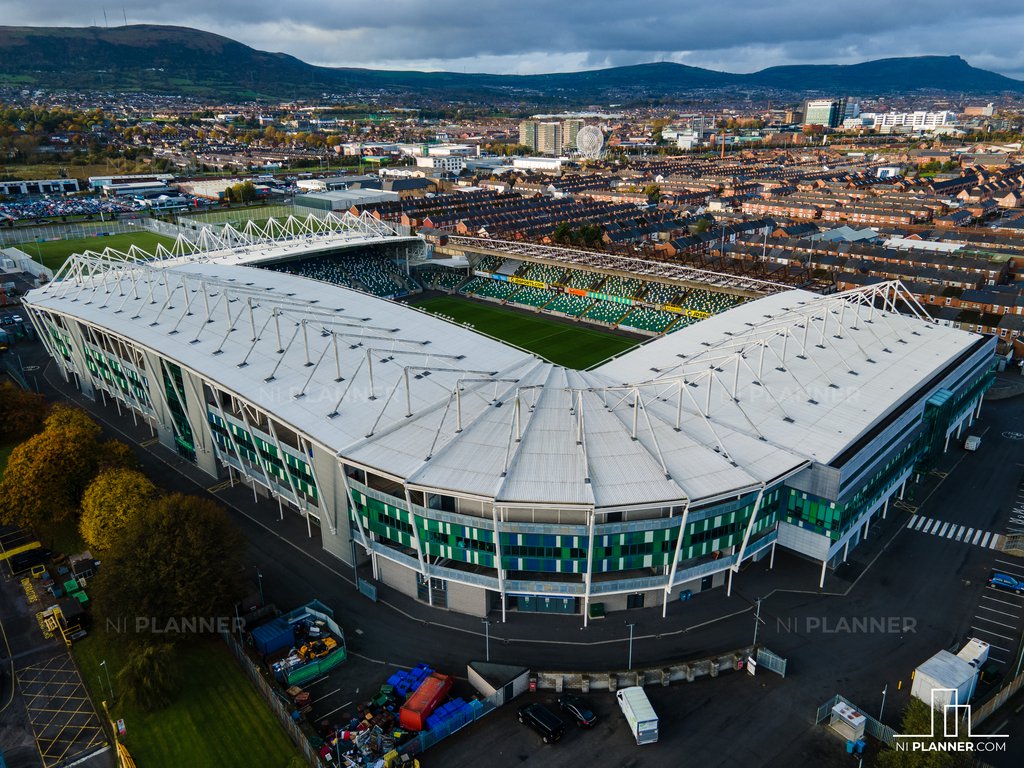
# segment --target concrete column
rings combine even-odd
[[[733,572],[731,567],[728,572],[727,583],[727,597],[731,595],[731,591]]]
[[[950,435],[948,434],[947,434],[945,439],[943,453],[948,452]]]
[[[904,499],[904,496],[906,484],[906,480],[900,485],[899,496],[900,500]]]
[[[769,569],[773,569],[775,556],[776,544],[778,542],[773,542],[771,546],[770,558]]]
[[[843,556],[842,562],[845,563],[847,559],[849,547],[849,540],[848,538],[844,545]]]
[[[887,515],[887,511],[889,503],[891,496],[887,496],[884,501],[882,513],[882,519],[886,519]]]
[[[824,586],[827,563],[826,559],[822,561],[821,576],[820,574],[819,588],[823,588]]]
[[[867,539],[870,525],[870,516],[865,520],[863,534],[863,539],[865,540]]]

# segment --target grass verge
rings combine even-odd
[[[535,315],[453,296],[441,296],[410,302],[415,306],[435,314],[441,314],[461,323],[469,323],[477,330],[536,353],[554,363],[575,369],[584,369],[635,346],[640,340],[600,329],[561,321],[542,315]]]
[[[116,701],[110,706],[110,688],[101,662],[105,661],[113,691],[117,693],[117,673],[125,661],[127,651],[102,627],[94,626],[89,636],[75,644],[72,649],[86,684],[98,706],[106,699],[113,719],[124,718],[126,729],[125,744],[137,764],[146,768],[179,768],[183,766],[215,765],[219,768],[285,768],[298,753],[266,705],[253,688],[226,647],[215,639],[203,640],[179,647],[177,658],[183,672],[183,687],[171,706],[157,712],[147,713]]]

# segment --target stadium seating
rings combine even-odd
[[[621,296],[627,298],[636,298],[639,293],[643,284],[641,280],[614,275],[610,275],[598,290],[604,293]]]
[[[579,270],[569,270],[569,276],[565,286],[586,290],[589,290],[597,283],[600,278],[598,274],[592,272]]]
[[[541,307],[551,301],[555,294],[549,290],[536,288],[528,286],[518,288],[520,289],[512,295],[510,301],[528,306]]]
[[[483,283],[478,289],[474,291],[474,296],[495,298],[502,299],[509,299],[511,296],[521,286],[505,281],[500,281],[487,278],[483,278]]]
[[[680,315],[647,307],[635,307],[627,316],[620,321],[620,325],[660,333],[664,332]]]
[[[693,310],[715,314],[726,310],[740,303],[742,298],[723,293],[709,291],[701,289],[692,289],[683,297],[682,306]]]
[[[462,286],[458,292],[468,295],[474,294],[488,283],[491,282],[490,278],[474,277]]]
[[[672,304],[675,297],[679,294],[681,289],[677,286],[658,282],[648,282],[646,285],[646,292],[644,298],[648,303],[657,304]]]
[[[492,273],[497,271],[498,269],[504,261],[504,257],[494,256],[485,256],[481,261],[476,264],[475,269]]]
[[[573,316],[577,316],[584,312],[590,306],[593,301],[592,299],[571,294],[560,293],[555,296],[553,301],[545,308],[547,311],[558,312]]]
[[[563,268],[542,264],[532,264],[530,269],[525,276],[529,279],[550,284],[548,285],[560,284],[565,274],[566,270]]]
[[[594,320],[614,324],[618,322],[629,309],[627,305],[619,304],[615,302],[605,301],[597,301],[584,313],[583,317]]]
[[[350,274],[369,292],[382,297],[391,296],[406,290],[405,283],[395,267],[383,259],[351,259],[346,265]]]
[[[416,271],[415,275],[425,286],[443,290],[454,290],[468,277],[464,271],[434,266],[427,266]]]

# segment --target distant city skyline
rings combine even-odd
[[[823,63],[849,64],[879,58],[920,55],[960,55],[975,66],[1024,80],[1024,52],[1018,42],[1024,33],[1024,9],[1004,2],[977,0],[968,7],[958,0],[860,0],[853,15],[848,5],[802,0],[782,0],[769,6],[754,0],[731,0],[689,8],[652,0],[635,0],[631,4],[601,0],[561,4],[526,0],[494,6],[462,0],[380,0],[374,3],[330,0],[308,0],[300,4],[263,0],[219,0],[215,3],[192,0],[154,0],[144,5],[112,5],[101,0],[0,0],[0,19],[7,25],[76,26],[154,23],[194,27],[229,37],[258,49],[287,53],[315,65],[514,74],[575,71],[664,60],[742,74],[777,65]]]

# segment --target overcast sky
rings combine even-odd
[[[851,63],[881,57],[924,54],[959,54],[974,65],[1024,80],[1024,5],[1004,0],[859,0],[855,3],[834,0],[718,0],[714,2],[679,0],[375,0],[146,0],[130,4],[99,0],[0,0],[0,25],[104,25],[104,9],[110,26],[128,23],[160,23],[195,27],[224,35],[261,49],[288,53],[316,65],[530,74],[667,60],[733,72],[750,72],[772,65],[802,63]]]

